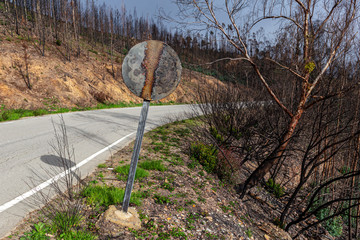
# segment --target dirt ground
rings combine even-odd
[[[59,107],[84,107],[95,106],[99,102],[115,103],[120,102],[140,102],[141,100],[129,91],[122,80],[121,67],[122,61],[125,56],[119,53],[114,53],[114,73],[112,69],[110,55],[100,47],[91,46],[86,43],[82,43],[80,57],[72,57],[70,61],[65,60],[63,47],[50,42],[46,45],[45,56],[40,55],[37,43],[28,41],[24,37],[18,36],[10,37],[2,31],[0,25],[0,106],[10,109],[29,109]],[[166,102],[170,101],[184,103],[195,102],[198,90],[207,91],[215,85],[223,86],[224,84],[217,79],[184,69],[183,69],[181,82],[176,91],[161,101]],[[27,64],[31,90],[26,83],[26,66]],[[25,51],[29,59],[25,61]]]

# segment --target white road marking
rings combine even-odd
[[[0,124],[5,125],[11,124],[15,122],[12,121],[10,122],[1,122]]]
[[[70,173],[76,169],[79,168],[93,159],[97,156],[123,141],[125,139],[137,132],[133,132],[116,141],[110,145],[104,148],[85,159],[70,169],[63,172],[44,182],[25,193],[6,203],[0,206],[0,213],[15,205],[29,197],[40,191],[56,181]]]

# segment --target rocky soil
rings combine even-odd
[[[12,37],[0,27],[0,106],[7,108],[16,109],[20,108],[29,109],[56,107],[84,107],[95,106],[100,102],[116,103],[121,102],[140,102],[141,100],[130,92],[122,81],[121,66],[124,55],[120,53],[114,53],[114,73],[112,69],[110,55],[101,46],[92,46],[86,43],[81,43],[81,55],[77,57],[72,57],[70,62],[64,59],[65,50],[63,46],[58,46],[54,43],[49,42],[46,47],[45,56],[40,55],[37,41],[27,41],[25,37],[15,35]],[[196,101],[197,90],[208,91],[215,85],[223,86],[224,84],[216,79],[183,68],[181,83],[174,93],[160,101],[165,102],[170,101],[184,103]],[[28,73],[31,89],[25,84],[26,74],[25,47],[26,45],[26,53],[28,57]]]

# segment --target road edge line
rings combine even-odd
[[[74,166],[70,169],[63,172],[57,175],[42,183],[21,195],[11,200],[0,206],[0,213],[1,213],[22,201],[40,191],[61,178],[74,171],[75,169],[79,168],[93,159],[99,155],[113,147],[132,135],[136,133],[137,132],[133,132],[118,140],[106,147],[93,154]]]

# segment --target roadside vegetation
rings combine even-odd
[[[112,224],[102,221],[101,217],[111,204],[120,209],[124,194],[127,174],[133,146],[129,146],[117,153],[113,158],[98,166],[96,172],[81,182],[75,181],[70,189],[53,200],[47,199],[40,195],[39,199],[48,201],[45,207],[37,212],[20,230],[8,238],[11,239],[107,239],[111,237],[125,238],[131,236],[137,239],[145,239],[149,238],[160,239],[230,239],[228,237],[249,239],[253,234],[244,212],[244,206],[236,202],[236,197],[226,181],[221,181],[202,166],[210,158],[214,158],[214,154],[207,152],[190,153],[188,143],[194,136],[194,132],[199,124],[198,120],[183,120],[157,128],[145,135],[133,191],[131,197],[130,206],[135,206],[139,213],[142,224],[142,229],[138,230],[131,229],[114,232]],[[77,170],[64,183],[76,180]],[[71,208],[61,208],[57,206],[65,201]],[[201,164],[198,160],[199,154],[203,156]],[[73,193],[71,202],[69,193]],[[222,232],[215,226],[221,227]]]
[[[44,108],[32,110],[24,109],[7,109],[4,105],[0,107],[0,122],[5,121],[17,120],[21,118],[27,117],[40,116],[50,114],[57,114],[71,112],[84,111],[102,109],[120,108],[133,107],[137,107],[142,106],[142,103],[136,103],[128,102],[130,103],[122,102],[117,103],[98,103],[96,107],[84,107],[62,108],[58,107],[55,105],[47,107],[49,108]],[[176,104],[170,101],[165,103],[161,102],[153,102],[149,105],[155,106],[168,105]]]

